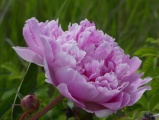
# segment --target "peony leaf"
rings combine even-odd
[[[159,40],[157,39],[152,38],[148,38],[147,37],[146,42],[154,44],[157,44],[155,43],[159,44]]]
[[[20,94],[24,96],[28,94],[33,94],[35,91],[36,86],[37,82],[37,78],[38,66],[32,63],[31,63],[28,68],[23,80],[22,81],[18,89],[17,93],[15,97],[13,105],[14,104],[20,104],[20,98],[18,97],[19,95]],[[13,106],[12,111],[12,119],[15,120],[16,120],[17,116],[22,113],[22,109],[18,106]]]
[[[149,112],[145,111],[141,110],[141,111],[136,112],[138,111],[134,112],[133,119],[131,120],[146,120],[144,119],[143,119],[145,114]]]
[[[138,102],[140,104],[141,104],[144,109],[147,109],[148,107],[148,100],[147,100],[145,95],[143,95]]]
[[[158,93],[159,89],[158,84],[159,86],[159,78],[154,78],[156,79],[153,79],[151,83],[151,87],[154,88],[152,90],[148,92],[151,96],[157,93]]]
[[[15,64],[11,62],[7,62],[3,64],[2,63],[1,68],[2,68],[12,73],[19,73],[19,70]]]
[[[151,98],[149,105],[149,107],[150,111],[154,111],[156,107],[158,104],[158,99],[159,93],[155,93],[157,94],[154,94]]]
[[[143,57],[146,56],[155,56],[155,57],[159,55],[157,54],[159,54],[157,49],[153,47],[145,47],[138,49],[134,54],[134,55]]]
[[[143,71],[145,72],[144,75],[145,76],[149,76],[153,73],[155,72],[155,68],[157,63],[157,58],[155,57],[147,57],[143,63]]]
[[[15,97],[15,93],[14,93],[11,95],[0,104],[0,120],[6,112],[12,107],[12,103],[13,103]]]
[[[120,118],[117,120],[135,120],[133,118],[127,117],[122,117],[124,118]]]
[[[8,72],[9,76],[8,77],[9,80],[13,80],[18,79],[18,80],[22,78],[22,75],[18,68],[14,63],[10,62],[5,62],[7,63],[2,64],[0,67]]]

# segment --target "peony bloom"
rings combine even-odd
[[[90,23],[87,19],[83,21],[79,24],[76,23],[72,25],[70,24],[67,31],[63,31],[58,25],[58,21],[54,21],[43,23],[39,23],[35,18],[31,18],[33,19],[28,20],[25,26],[23,31],[24,37],[28,45],[28,48],[15,47],[16,52],[24,59],[29,62],[32,62],[44,66],[45,70],[46,82],[54,85],[59,91],[62,95],[69,99],[73,102],[79,107],[91,113],[95,113],[96,116],[100,117],[104,117],[109,115],[126,106],[130,106],[136,103],[141,97],[146,90],[150,90],[152,88],[149,86],[143,86],[147,83],[152,79],[150,78],[145,78],[143,81],[141,78],[143,74],[137,74],[136,72],[141,64],[141,60],[136,57],[129,58],[131,56],[124,54],[124,52],[118,45],[113,38],[108,35],[103,33],[101,30],[97,30],[94,23]]]
[[[137,102],[141,97],[146,90],[150,90],[152,88],[149,86],[142,86],[149,82],[152,78],[145,78],[143,81],[141,78],[143,74],[137,74],[136,71],[139,67],[142,61],[139,58],[135,57],[130,58],[130,55],[125,55],[123,50],[116,43],[113,38],[99,30],[96,29],[94,23],[90,23],[87,19],[80,23],[80,25],[77,24],[69,25],[68,31],[63,34],[56,40],[49,38],[51,37],[42,36],[45,40],[45,44],[44,51],[45,58],[44,65],[47,79],[46,82],[53,84],[60,92],[64,96],[72,101],[79,107],[80,107],[88,112],[95,113],[96,116],[101,117],[105,117],[126,106],[130,106]]]
[[[30,18],[32,19],[27,20],[25,25],[23,29],[23,35],[28,46],[29,47],[13,47],[14,49],[20,57],[29,62],[30,62],[43,66],[44,49],[43,40],[41,36],[44,35],[50,37],[55,40],[61,35],[63,31],[62,31],[61,27],[58,26],[58,20],[56,21],[53,20],[49,22],[47,21],[44,23],[39,23],[39,21],[34,18]]]

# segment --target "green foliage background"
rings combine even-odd
[[[135,120],[133,119],[139,120],[145,111],[155,113],[159,113],[159,104],[158,100],[159,94],[159,65],[158,61],[159,55],[159,42],[158,38],[159,28],[159,0],[136,0],[132,1],[128,0],[0,0],[0,118],[3,120],[8,120],[12,119],[10,114],[12,113],[12,109],[11,109],[15,94],[20,97],[22,93],[18,90],[21,81],[25,79],[24,75],[27,70],[28,63],[19,58],[12,48],[12,46],[27,46],[22,35],[22,30],[26,20],[32,17],[36,17],[39,21],[43,21],[55,19],[59,18],[59,22],[63,29],[67,29],[67,27],[70,22],[74,23],[75,22],[79,23],[82,20],[86,18],[91,21],[94,21],[98,29],[102,30],[109,35],[114,37],[120,46],[124,49],[126,53],[130,54],[131,56],[135,55],[139,57],[143,60],[143,64],[138,72],[145,71],[145,77],[149,76],[154,78],[150,85],[152,86],[152,90],[146,92],[139,102],[131,107],[127,107],[122,110],[118,115],[110,116],[107,120],[124,119],[126,120],[130,119]],[[45,83],[45,79],[43,69],[39,67],[38,71],[37,84],[34,88],[34,91],[41,101],[41,105],[40,109],[47,105],[50,101],[58,95],[58,91],[49,84]],[[63,110],[67,105],[67,101],[65,100],[60,104],[58,105],[44,116],[39,119],[41,120],[65,120],[65,115]],[[22,113],[20,111],[19,114],[15,119],[18,119]],[[23,89],[28,89],[27,87],[23,87]],[[98,117],[93,119],[98,120]],[[100,120],[106,120],[105,118]],[[28,91],[27,93],[32,91]]]

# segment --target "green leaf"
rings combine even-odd
[[[156,48],[152,47],[145,47],[138,49],[134,54],[134,55],[143,57],[146,56],[156,56],[154,57],[158,56],[158,50]]]
[[[28,68],[24,78],[21,83],[18,89],[14,102],[14,104],[20,104],[20,98],[18,97],[19,95],[20,94],[24,96],[28,94],[32,94],[34,93],[36,88],[37,80],[38,66],[32,63],[31,63]],[[12,119],[15,120],[16,120],[18,115],[22,113],[22,109],[18,106],[13,106],[12,113]]]
[[[10,72],[13,73],[19,73],[19,70],[15,64],[11,62],[8,62],[3,64],[2,63],[1,68],[5,69]]]
[[[149,76],[153,73],[156,71],[154,71],[157,63],[157,58],[155,57],[147,57],[143,63],[143,71],[145,72],[144,75],[145,76]]]
[[[146,110],[148,107],[148,102],[145,96],[146,95],[143,95],[138,102],[138,103],[142,105],[142,107]]]
[[[124,118],[120,118],[117,120],[135,120],[133,118],[127,117],[122,117]]]
[[[154,44],[157,44],[155,43],[159,44],[159,39],[149,38],[147,38],[146,41],[147,42]]]
[[[4,114],[12,107],[12,103],[13,103],[15,97],[15,93],[13,93],[13,94],[3,101],[0,105],[0,120]]]
[[[8,73],[8,78],[9,80],[20,79],[22,78],[22,75],[20,71],[16,65],[14,63],[10,62],[7,62],[3,64],[0,66],[3,70],[4,69],[8,72],[7,75]]]
[[[158,101],[159,102],[158,98],[159,94],[159,93],[155,93],[157,94],[154,94],[151,98],[149,105],[149,108],[151,111],[154,110],[157,105],[158,103],[159,105]]]
[[[159,89],[158,84],[159,86],[159,78],[155,78],[157,79],[153,79],[151,82],[151,84],[152,90],[151,90],[147,93],[149,93],[149,96],[151,96],[157,93],[158,93]]]
[[[136,112],[135,110],[133,117],[133,119],[131,120],[142,120],[143,117],[145,113],[149,112],[147,111],[142,111]]]
[[[4,93],[1,97],[1,101],[5,100],[7,98],[12,95],[12,94],[16,92],[15,89],[10,89],[12,90],[6,90],[2,93]]]

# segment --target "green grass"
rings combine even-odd
[[[125,0],[67,0],[0,0],[0,95],[2,98],[0,98],[0,102],[9,95],[18,88],[22,77],[27,68],[28,63],[20,59],[16,54],[12,48],[12,46],[27,46],[22,35],[22,30],[26,20],[32,17],[36,17],[39,21],[43,21],[55,19],[59,18],[59,22],[63,29],[67,29],[67,27],[70,22],[74,23],[75,22],[79,23],[82,20],[86,18],[91,21],[94,21],[98,29],[100,29],[115,38],[118,43],[125,51],[131,55],[138,49],[143,46],[144,46],[146,38],[150,37],[154,38],[158,38],[159,28],[159,12],[158,8],[159,4],[158,0],[137,0],[135,1]],[[39,81],[38,86],[43,85],[43,80],[44,76],[42,71],[39,71],[40,75],[42,76]],[[43,91],[47,91],[46,84]],[[51,117],[47,117],[50,119],[51,120]],[[50,114],[45,115],[50,116]],[[46,104],[46,102],[43,103]]]

